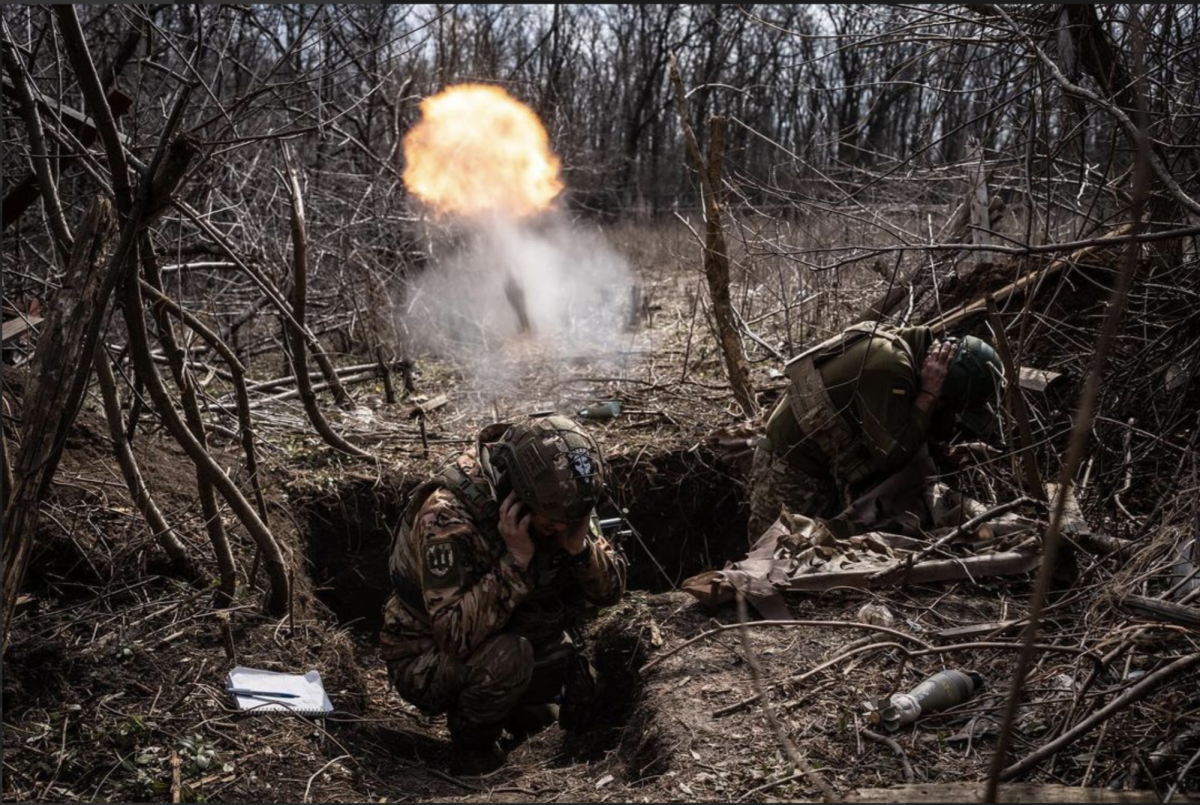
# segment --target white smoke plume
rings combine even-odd
[[[477,390],[492,395],[520,394],[520,386],[533,373],[548,369],[556,372],[566,358],[576,363],[591,361],[619,350],[630,313],[630,289],[634,278],[627,262],[597,234],[560,212],[550,212],[533,219],[459,219],[457,235],[443,235],[432,244],[430,261],[410,284],[400,312],[402,331],[406,332],[411,353],[429,352],[451,360],[475,381]],[[532,332],[522,332],[516,309],[505,294],[509,276],[515,280],[524,297]]]

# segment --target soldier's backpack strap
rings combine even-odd
[[[860,481],[868,475],[872,455],[861,433],[856,433],[832,401],[818,366],[827,359],[842,354],[856,343],[873,336],[883,337],[902,346],[905,352],[912,355],[907,343],[897,335],[881,328],[877,322],[870,321],[854,325],[787,362],[785,372],[790,379],[789,401],[792,412],[802,433],[814,443],[834,465],[834,474],[849,483]]]
[[[498,529],[499,506],[490,492],[483,486],[472,481],[455,462],[451,462],[442,468],[432,477],[417,487],[411,495],[403,513],[397,540],[409,540],[418,513],[430,496],[442,488],[450,491],[466,507],[476,526],[493,546],[499,545],[499,553],[503,552],[504,544]],[[424,607],[419,583],[402,575],[396,557],[396,551],[410,548],[394,545],[389,562],[389,569],[394,588],[415,611],[422,611]]]
[[[455,463],[450,463],[436,474],[435,479],[440,481],[442,487],[451,491],[464,505],[473,518],[477,527],[489,538],[489,542],[495,543],[498,539],[503,546],[503,541],[500,537],[498,528],[499,516],[499,505],[490,491],[483,485],[474,481]]]

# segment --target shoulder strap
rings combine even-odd
[[[455,462],[451,462],[442,468],[431,478],[419,486],[413,493],[406,507],[402,518],[405,526],[411,528],[418,512],[428,498],[439,489],[447,489],[465,506],[479,528],[489,540],[499,539],[498,523],[499,506],[489,490],[469,478]]]

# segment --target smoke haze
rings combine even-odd
[[[559,213],[551,212],[534,219],[461,219],[464,229],[456,236],[442,235],[434,244],[435,257],[410,284],[400,318],[411,348],[452,359],[477,382],[480,391],[507,393],[528,371],[558,363],[567,358],[589,360],[618,347],[629,312],[632,276],[628,263],[599,236]],[[517,311],[506,296],[507,277],[515,279],[523,294],[533,332],[521,333]]]

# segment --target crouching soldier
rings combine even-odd
[[[749,537],[753,544],[786,507],[789,512],[819,518],[833,518],[856,497],[909,466],[913,459],[928,455],[929,439],[946,440],[957,430],[979,439],[987,435],[997,416],[992,405],[1004,383],[1002,363],[990,345],[976,337],[935,341],[930,327],[892,329],[870,322],[855,326],[789,361],[786,367],[790,385],[768,419],[765,438],[757,445],[751,477]]]
[[[568,633],[585,603],[601,606],[617,603],[625,590],[626,560],[600,533],[594,509],[604,488],[604,462],[594,439],[569,418],[553,416],[486,428],[471,448],[417,489],[404,514],[391,550],[389,571],[394,590],[385,606],[381,640],[390,681],[402,697],[429,715],[446,713],[452,741],[453,765],[458,774],[482,774],[500,767],[507,757],[498,740],[505,729],[519,738],[558,720],[563,729],[580,729],[590,719],[597,677]]]

